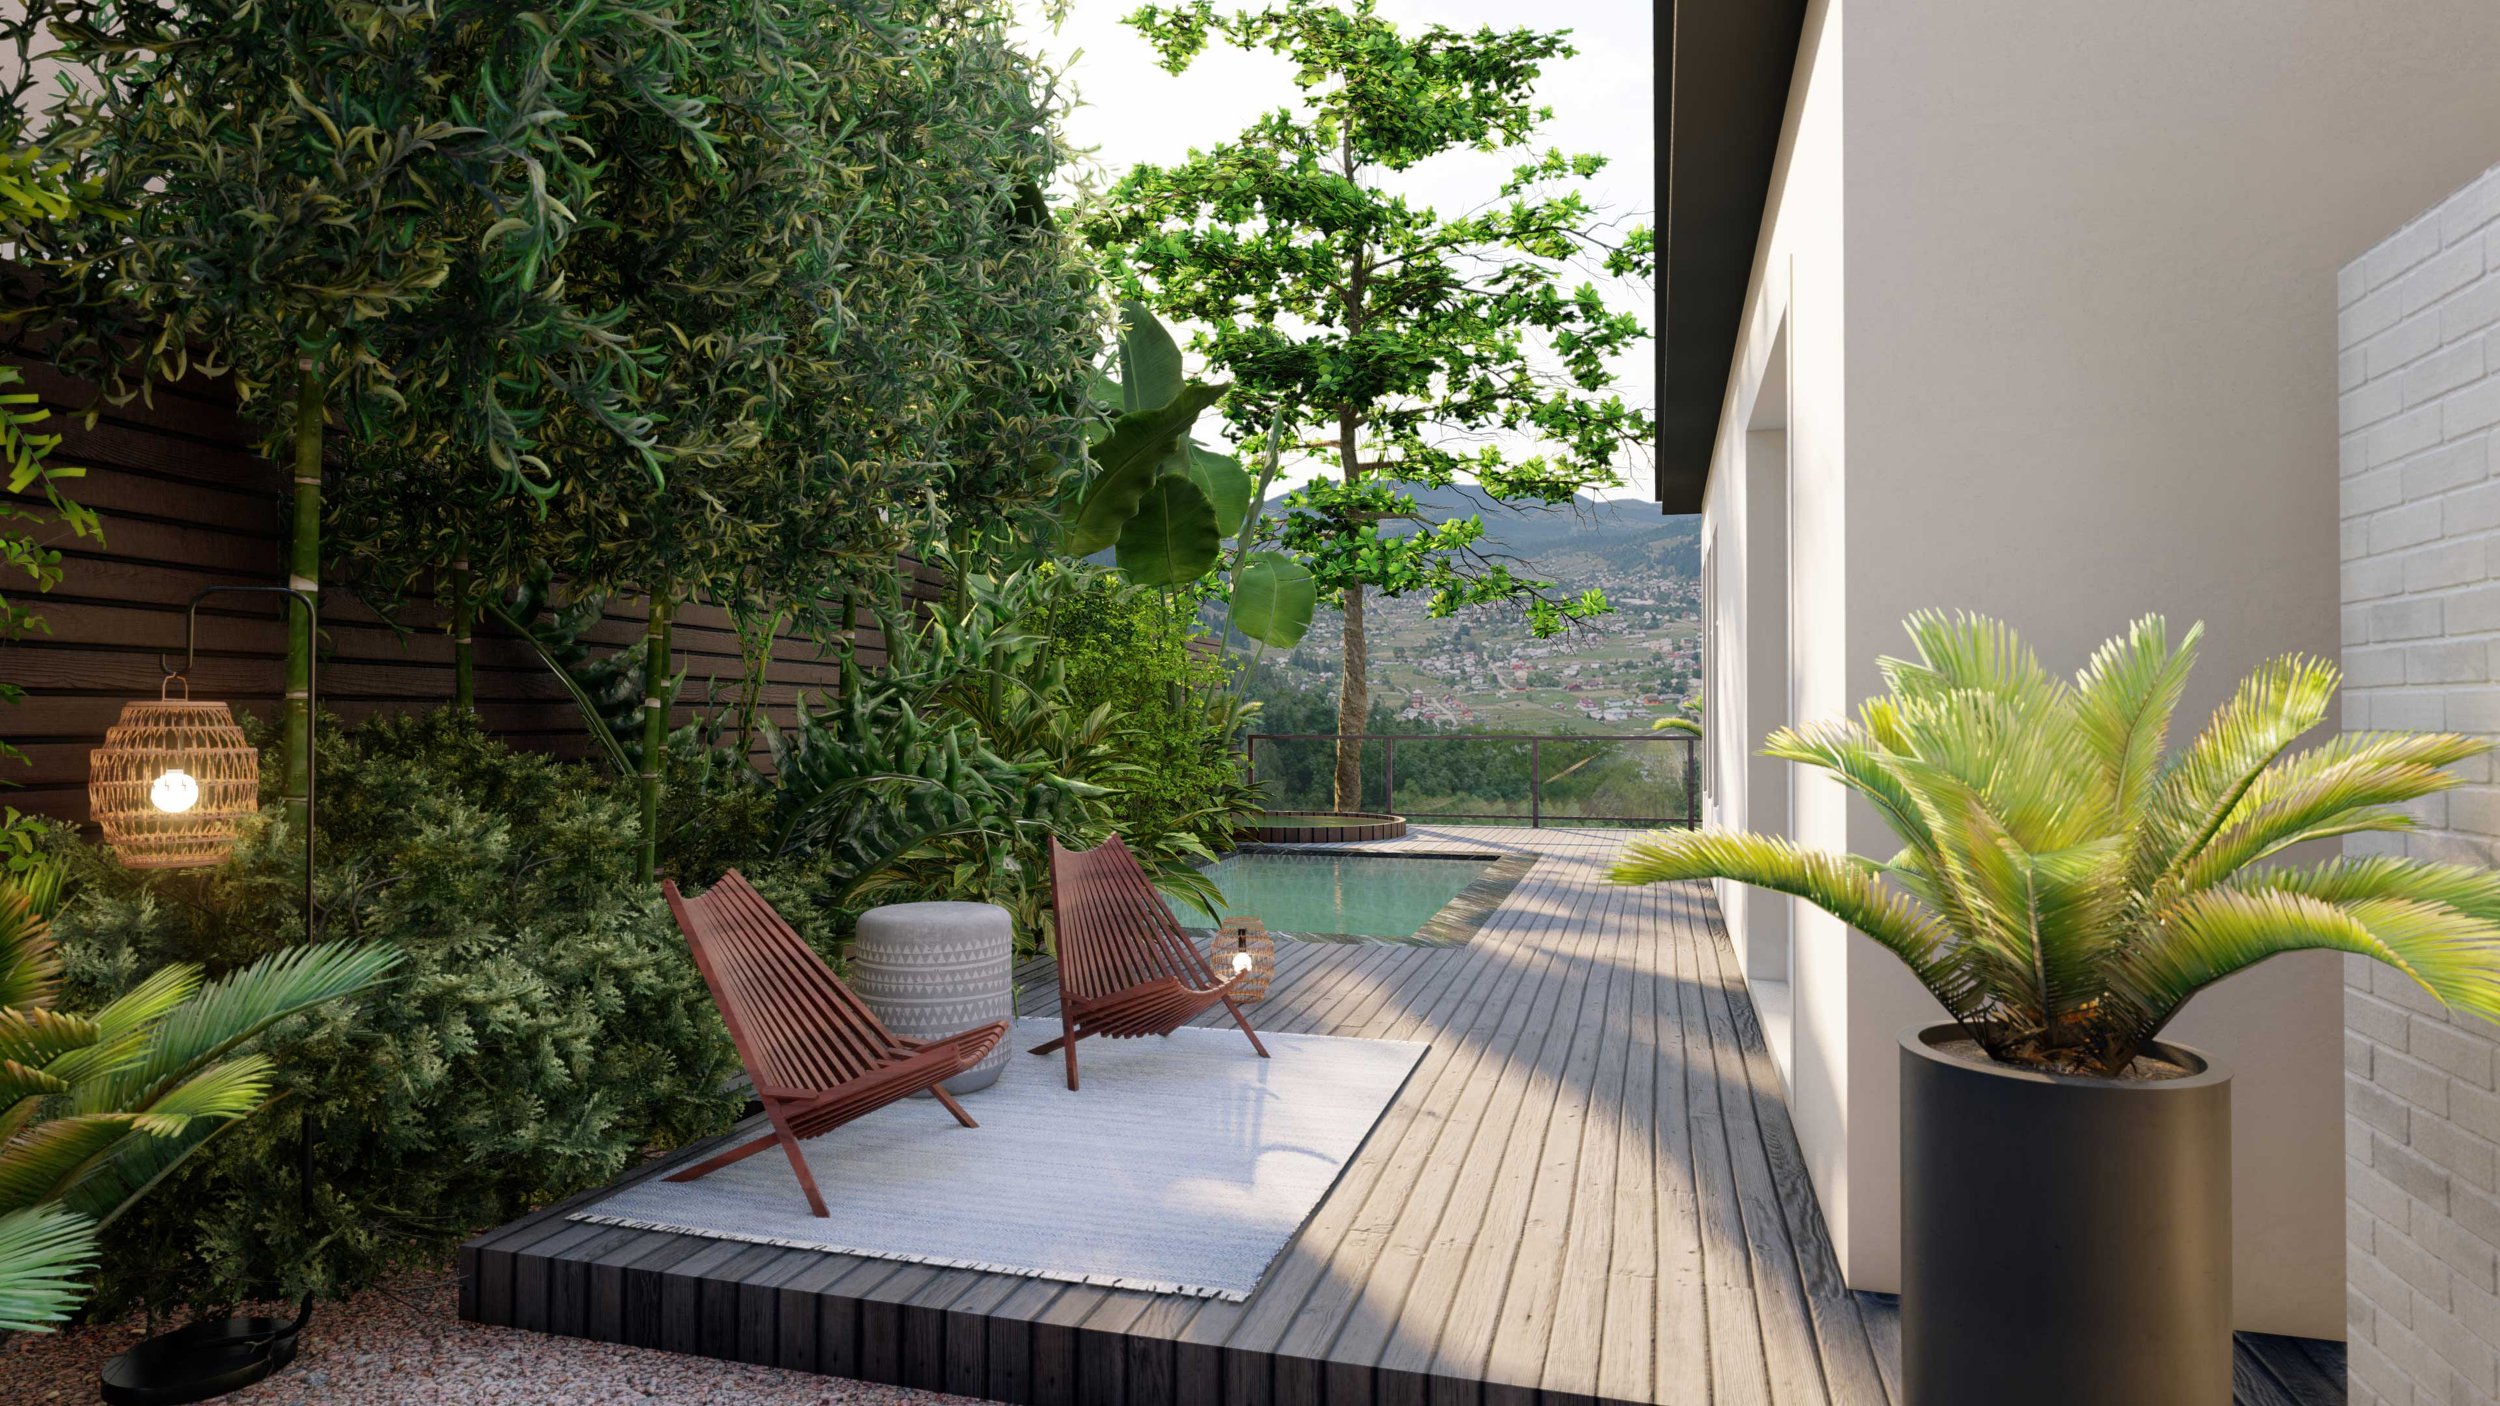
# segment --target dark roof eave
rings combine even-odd
[[[1658,182],[1661,193],[1656,485],[1662,512],[1700,511],[1805,20],[1806,0],[1657,0]]]

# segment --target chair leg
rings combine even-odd
[[[799,1140],[784,1133],[780,1138],[795,1175],[805,1194],[813,1215],[819,1218],[829,1218],[829,1212],[804,1157]]]
[[[1063,1011],[1063,1032],[1062,1043],[1065,1057],[1067,1086],[1070,1091],[1078,1091],[1079,1085],[1077,1039],[1074,1023]]]
[[[690,1182],[763,1151],[775,1144],[780,1138],[779,1132],[772,1132],[734,1149],[667,1176],[664,1180],[674,1183]]]
[[[979,1125],[966,1112],[953,1096],[941,1085],[931,1085],[931,1093],[965,1128],[975,1128]]]
[[[1254,1049],[1261,1058],[1268,1058],[1269,1054],[1239,1006],[1230,995],[1223,997],[1223,1003],[1250,1041]]]

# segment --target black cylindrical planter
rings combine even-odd
[[[1935,1047],[1966,1038],[1950,1023],[1902,1034],[1902,1331],[1906,1406],[2231,1406],[2230,1076],[2209,1057],[2184,1047],[2158,1044],[2150,1052],[2197,1072],[2171,1080],[2124,1081],[2059,1076],[1942,1053]]]

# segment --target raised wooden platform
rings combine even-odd
[[[1891,1403],[1900,1393],[1892,1302],[1841,1287],[1769,1059],[1706,888],[1617,889],[1601,877],[1625,832],[1418,827],[1394,847],[1536,854],[1539,862],[1465,947],[1280,943],[1277,982],[1253,1018],[1266,1028],[1429,1041],[1430,1053],[1334,1190],[1245,1304],[1172,1298],[566,1221],[598,1191],[481,1236],[462,1250],[464,1318],[1025,1403],[1103,1406],[1472,1403]],[[2343,1400],[2338,1347],[2243,1338],[2241,1400],[2249,1406],[2318,1406]],[[1056,996],[1045,967],[1024,973],[1024,1014],[1049,1014]],[[1037,1199],[1082,1178],[1082,1169],[1035,1169]]]

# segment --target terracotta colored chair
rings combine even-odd
[[[1269,1056],[1231,993],[1240,976],[1220,978],[1185,934],[1124,843],[1115,835],[1091,851],[1072,851],[1051,840],[1050,858],[1063,1035],[1030,1051],[1037,1056],[1064,1048],[1069,1089],[1079,1088],[1076,1042],[1093,1035],[1114,1038],[1166,1035],[1221,1003],[1237,1022],[1260,1057]]]
[[[672,912],[686,938],[772,1127],[772,1133],[666,1177],[669,1182],[690,1182],[777,1144],[782,1147],[816,1217],[829,1214],[803,1155],[800,1143],[912,1094],[927,1090],[965,1127],[978,1126],[942,1085],[943,1081],[969,1070],[994,1049],[1009,1027],[998,1021],[938,1041],[916,1042],[890,1032],[738,872],[732,870],[697,899],[684,898],[672,880],[662,886]]]

